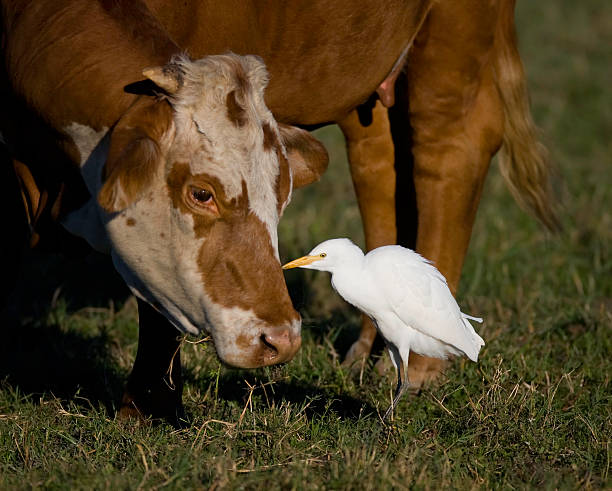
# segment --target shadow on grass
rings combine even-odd
[[[72,399],[76,394],[89,400],[93,405],[102,404],[111,411],[121,394],[125,377],[112,356],[112,338],[104,326],[83,332],[67,328],[57,319],[85,308],[108,308],[111,303],[121,305],[129,297],[129,292],[107,258],[96,253],[68,258],[64,256],[46,253],[30,253],[24,258],[18,280],[0,315],[0,380],[32,399],[41,394],[50,393],[61,399]]]
[[[94,407],[102,403],[110,413],[119,398],[125,381],[125,375],[119,370],[108,349],[109,339],[106,333],[95,336],[83,336],[74,332],[66,332],[55,326],[33,327],[25,325],[18,330],[9,330],[2,335],[3,343],[0,349],[0,379],[4,381],[3,385],[11,386],[22,394],[35,400],[36,396],[50,393],[61,399],[72,399],[76,395],[89,400]]]
[[[252,371],[241,371],[236,369],[220,375],[217,395],[220,400],[236,402],[240,407],[247,404],[251,390],[261,406],[281,408],[284,403],[288,403],[295,407],[296,411],[303,411],[308,418],[315,417],[319,419],[328,414],[332,413],[343,419],[356,420],[372,414],[376,414],[376,409],[366,401],[339,393],[330,388],[322,389],[311,384],[292,380],[271,380]],[[214,381],[212,378],[207,381],[200,378],[194,380],[188,370],[185,378],[201,386]]]

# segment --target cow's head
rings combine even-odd
[[[193,61],[179,56],[166,66],[145,70],[143,74],[166,92],[161,98],[141,98],[113,128],[98,203],[105,212],[115,265],[133,291],[160,311],[180,330],[195,334],[205,330],[212,334],[219,357],[231,365],[248,368],[278,363],[291,359],[300,345],[300,317],[292,306],[280,267],[277,244],[277,224],[294,186],[306,184],[317,178],[327,165],[327,155],[323,146],[306,132],[294,127],[278,126],[263,100],[268,76],[263,63],[254,56],[241,57],[229,54]]]

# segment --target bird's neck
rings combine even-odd
[[[346,258],[342,264],[330,271],[332,275],[331,280],[332,285],[341,296],[350,303],[361,309],[359,299],[365,292],[369,285],[369,283],[365,277],[364,262],[364,257],[362,254],[361,257],[354,257]]]
[[[335,274],[337,277],[352,276],[356,277],[361,274],[363,269],[365,256],[359,251],[360,254],[357,253],[344,256],[341,263],[329,270],[333,277]]]

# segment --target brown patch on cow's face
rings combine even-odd
[[[263,123],[262,127],[263,133],[263,147],[265,151],[269,151],[279,146],[278,139],[276,133],[268,123]]]
[[[280,264],[271,243],[267,228],[253,213],[245,215],[236,215],[230,220],[218,220],[208,231],[207,239],[201,247],[198,264],[208,296],[216,303],[228,307],[237,307],[252,311],[260,319],[272,325],[281,325],[300,319],[292,306],[285,284]]]
[[[167,178],[167,184],[168,192],[174,208],[187,215],[190,215],[193,219],[193,229],[196,237],[200,238],[205,236],[212,223],[216,217],[212,216],[206,212],[202,213],[196,212],[189,204],[187,198],[188,188],[189,184],[193,177],[189,169],[189,164],[178,162],[173,165],[172,169]]]
[[[136,223],[135,219],[130,217],[126,221],[127,226],[134,226]]]
[[[279,165],[279,174],[277,180],[276,187],[278,199],[277,203],[277,207],[279,215],[282,213],[284,207],[288,202],[290,194],[292,190],[291,181],[291,171],[288,160],[285,157],[280,147],[277,147],[276,152]]]
[[[247,350],[251,347],[251,343],[250,337],[244,334],[239,334],[236,339],[236,346],[241,349],[243,350]]]
[[[277,134],[271,126],[267,123],[262,123],[263,137],[263,147],[264,151],[272,151],[276,152],[279,168],[279,173],[276,184],[277,204],[277,210],[280,216],[285,205],[287,204],[289,195],[291,191],[291,173],[289,163],[284,154]]]
[[[232,91],[227,94],[226,98],[227,114],[229,120],[237,127],[243,127],[247,123],[248,119],[245,109],[239,104],[236,98],[236,91]]]
[[[238,99],[244,100],[245,95],[250,91],[250,84],[242,63],[233,63],[233,69],[237,87],[238,88],[229,92],[226,97],[227,118],[237,127],[243,127],[249,120],[244,107],[238,102]]]
[[[250,84],[249,79],[243,65],[240,63],[234,63],[233,69],[235,75],[238,88],[241,94],[246,94],[250,89]]]

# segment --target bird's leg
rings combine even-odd
[[[383,416],[383,420],[386,420],[410,385],[408,381],[407,374],[408,360],[404,363],[400,356],[399,351],[395,346],[388,344],[388,348],[391,359],[397,370],[398,379],[394,398],[391,404]]]
[[[385,413],[383,420],[386,420],[389,415],[394,409],[403,395],[409,388],[410,384],[407,378],[407,363],[405,364],[402,362],[398,371],[398,380],[395,395],[391,405],[389,407]]]

